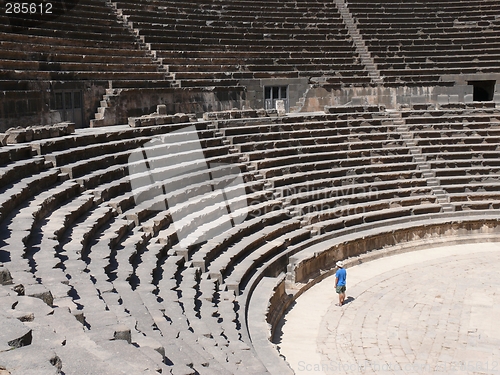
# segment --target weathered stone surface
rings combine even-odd
[[[245,118],[263,117],[267,116],[266,111],[264,110],[257,111],[252,109],[245,109],[243,110],[233,109],[228,111],[206,112],[203,115],[203,120],[207,121],[214,120],[234,119]]]
[[[166,105],[158,105],[157,108],[157,114],[160,115],[167,115],[167,109]]]
[[[0,368],[3,367],[13,375],[56,375],[61,373],[62,366],[62,362],[59,356],[52,350],[37,346],[32,345],[5,352],[0,353]]]
[[[11,289],[15,292],[20,296],[24,296],[25,294],[25,288],[23,284],[19,284],[15,286]]]
[[[277,100],[276,103],[276,108],[278,116],[284,116],[286,112],[284,100]]]
[[[158,113],[153,113],[153,114],[141,116],[141,117],[128,117],[128,123],[130,127],[144,127],[149,126],[169,124],[176,123],[183,123],[193,121],[193,119],[196,120],[196,116],[182,113],[178,113],[173,115],[162,114]]]
[[[0,266],[0,285],[8,285],[12,284],[12,277],[8,269]]]
[[[139,118],[128,117],[128,123],[130,127],[139,127],[141,123]]]
[[[44,286],[40,284],[30,284],[32,285],[27,285],[25,288],[25,295],[32,297],[38,298],[45,302],[48,306],[52,306],[53,304],[53,297],[51,292]]]
[[[18,320],[11,316],[6,313],[0,312],[0,352],[8,351],[14,348],[18,348],[32,344],[32,330],[27,326]]]
[[[70,122],[63,122],[57,124],[41,126],[37,126],[22,128],[23,127],[12,128],[8,129],[5,133],[3,144],[15,144],[56,137],[73,134],[75,130],[75,124]]]
[[[113,328],[114,332],[113,336],[115,340],[123,340],[130,344],[131,342],[131,329],[124,325],[118,325]]]
[[[41,298],[37,298],[25,296],[18,297],[18,303],[14,306],[14,310],[21,313],[32,313],[36,317],[40,317],[48,315],[53,313],[54,309],[46,304]]]

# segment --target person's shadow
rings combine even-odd
[[[344,301],[344,305],[345,305],[354,301],[355,299],[355,298],[351,296],[347,296]]]

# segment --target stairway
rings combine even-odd
[[[390,111],[389,115],[396,129],[401,135],[403,141],[410,151],[410,153],[415,161],[418,165],[418,169],[422,171],[422,175],[426,180],[427,184],[431,189],[436,198],[437,202],[442,206],[442,211],[445,213],[450,212],[454,212],[455,209],[449,200],[448,194],[441,188],[439,180],[435,176],[435,172],[431,168],[430,164],[426,162],[426,157],[422,153],[421,148],[416,145],[413,134],[402,118],[400,112]]]
[[[370,53],[367,48],[350,12],[347,7],[346,3],[342,0],[334,0],[336,5],[347,28],[349,35],[352,37],[356,51],[360,57],[362,63],[366,68],[371,79],[373,83],[379,85],[383,84],[383,80],[377,67]]]

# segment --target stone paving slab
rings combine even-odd
[[[339,301],[333,288],[334,278],[330,277],[319,283],[301,296],[284,318],[279,346],[280,352],[286,359],[296,374],[500,374],[500,279],[497,274],[500,263],[500,243],[476,243],[421,250],[378,259],[347,269],[347,303],[341,307],[334,305]]]

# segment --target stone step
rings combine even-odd
[[[455,207],[453,205],[449,204],[445,205],[443,205],[443,213],[448,213],[453,212],[455,211]]]
[[[439,181],[434,179],[430,179],[427,181],[427,185],[432,187],[433,186],[440,186]]]

